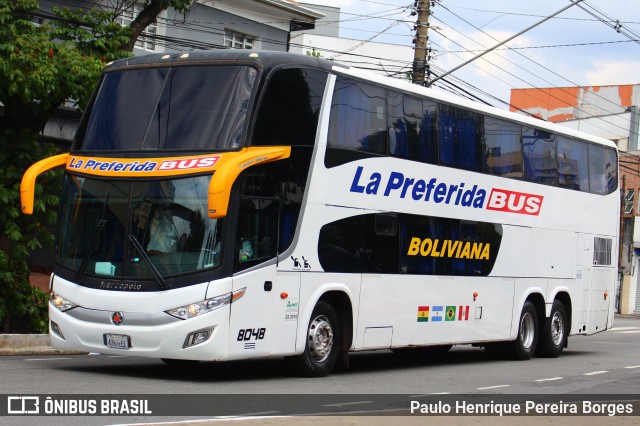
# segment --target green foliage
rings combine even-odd
[[[22,176],[28,167],[39,160],[57,153],[53,146],[43,143],[40,135],[47,121],[61,104],[72,102],[82,108],[86,105],[105,62],[131,55],[120,48],[128,41],[127,31],[114,24],[113,16],[97,11],[82,12],[56,11],[64,20],[54,26],[37,26],[29,21],[29,15],[39,7],[35,0],[14,0],[0,3],[0,102],[3,106],[0,116],[0,242],[0,332],[44,332],[47,328],[46,306],[48,297],[45,293],[30,286],[28,262],[31,250],[53,246],[53,237],[46,227],[56,222],[58,209],[61,171],[51,172],[39,178],[36,188],[34,215],[21,215],[19,189]]]
[[[22,215],[20,211],[19,190],[20,180],[24,171],[23,164],[32,162],[36,158],[41,158],[54,154],[55,150],[52,146],[39,142],[36,135],[28,129],[23,130],[18,133],[4,128],[0,133],[0,144],[3,158],[0,191],[0,223],[4,223],[4,230],[0,238],[0,318],[2,322],[2,332],[44,332],[47,327],[46,313],[48,296],[43,291],[31,287],[28,280],[29,272],[28,263],[31,250],[45,246],[51,246],[54,240],[45,225],[55,223],[57,216],[57,206],[59,201],[57,196],[47,195],[59,192],[60,172],[48,175],[36,188],[36,202],[34,216]]]

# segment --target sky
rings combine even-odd
[[[578,4],[522,34],[498,50],[491,52],[454,72],[448,80],[484,99],[495,106],[506,108],[512,88],[594,86],[640,83],[640,0],[588,0]],[[569,5],[570,0],[437,0],[431,11],[429,37],[434,59],[430,62],[438,74],[448,71],[475,55],[511,37]],[[414,0],[304,0],[304,3],[314,3],[341,8],[340,37],[404,45],[411,45],[415,32],[413,28],[417,16],[410,16]],[[440,90],[452,90],[450,86],[436,83]]]

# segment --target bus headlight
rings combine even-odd
[[[62,312],[64,312],[78,306],[78,305],[52,291],[50,293],[50,303],[55,307]]]
[[[168,314],[180,319],[184,320],[208,313],[231,303],[235,301],[244,295],[246,288],[238,290],[191,304],[182,306],[165,311]]]

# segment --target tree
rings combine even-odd
[[[45,226],[56,221],[59,181],[52,172],[39,180],[33,216],[21,215],[19,197],[19,188],[22,175],[32,163],[56,153],[53,145],[41,143],[41,133],[47,121],[62,104],[71,102],[81,109],[86,105],[105,61],[131,55],[121,49],[129,39],[129,31],[113,23],[112,16],[104,12],[80,12],[58,11],[60,20],[51,25],[36,26],[28,19],[39,8],[37,0],[14,0],[0,3],[0,131],[0,256],[0,332],[28,332],[43,331],[47,329],[46,312],[47,295],[29,285],[29,270],[28,263],[30,250],[52,244],[53,238]]]
[[[136,41],[147,27],[155,21],[161,12],[171,7],[181,13],[186,13],[191,6],[194,0],[144,0],[143,5],[144,7],[130,25],[130,36],[128,44],[125,46],[125,50],[132,51]],[[129,0],[123,2],[127,7],[138,2]]]

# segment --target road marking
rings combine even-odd
[[[72,358],[66,357],[52,357],[50,358],[41,358],[29,359],[25,359],[25,361],[41,361],[58,360],[67,360]]]
[[[139,425],[141,426],[158,425],[197,424],[199,423],[208,424],[212,422],[227,421],[244,421],[251,420],[274,419],[287,419],[293,416],[275,415],[269,415],[269,413],[277,413],[277,410],[272,412],[264,412],[267,414],[254,416],[250,414],[249,415],[235,416],[221,416],[209,419],[202,419],[184,420],[164,422],[142,423],[136,423],[116,424],[111,426],[134,426]]]
[[[508,387],[511,385],[494,385],[496,386],[481,387],[476,389],[479,390],[486,390],[499,388]]]
[[[555,381],[562,380],[565,378],[561,377],[554,377],[552,378],[538,379],[534,381],[538,382]]]
[[[334,404],[330,404],[322,405],[324,407],[340,407],[352,405],[369,404],[375,402],[373,401],[356,401],[358,402],[338,403]]]
[[[630,330],[628,331],[624,331],[616,332],[616,334],[636,334],[640,333],[640,330]]]
[[[588,376],[597,375],[601,374],[608,373],[608,371],[604,371],[604,370],[602,371],[597,371],[586,373],[585,373],[582,375]]]
[[[635,365],[633,366],[629,366],[623,367],[626,369],[631,369],[640,368],[640,365]]]
[[[631,330],[636,330],[639,328],[637,327],[614,327],[610,329],[610,331],[614,331]]]

